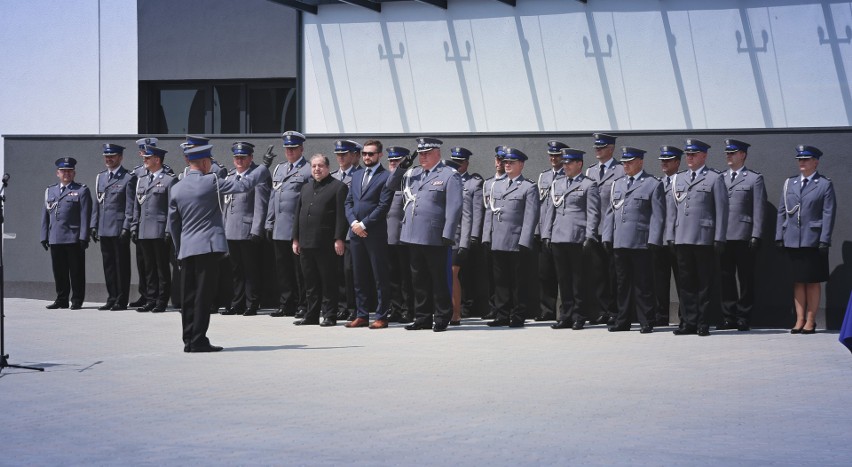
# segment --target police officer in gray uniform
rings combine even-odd
[[[402,222],[404,215],[404,195],[398,184],[398,179],[394,179],[394,174],[398,177],[406,171],[411,164],[410,152],[407,148],[393,146],[386,148],[388,160],[388,169],[392,174],[387,181],[387,185],[395,190],[390,209],[387,215],[389,275],[389,281],[391,312],[388,317],[389,322],[411,323],[414,319],[414,300],[411,277],[409,254],[407,246],[400,241]]]
[[[166,218],[168,211],[168,203],[171,187],[177,182],[177,178],[163,169],[163,160],[167,151],[153,146],[145,146],[145,164],[148,174],[139,179],[136,186],[134,212],[131,224],[131,237],[140,244],[144,258],[146,273],[146,296],[149,300],[147,304],[136,309],[141,312],[165,312],[170,295],[171,279],[170,263],[169,259],[170,253],[169,241],[166,228]]]
[[[656,326],[669,326],[669,320],[671,300],[671,282],[673,276],[675,281],[675,287],[679,294],[679,277],[677,271],[677,264],[674,247],[660,249],[653,252],[654,260],[654,288],[657,301]],[[661,146],[659,158],[663,174],[661,179],[667,204],[668,198],[672,196],[672,183],[675,179],[675,176],[679,171],[683,150],[673,146]],[[678,312],[678,317],[682,321],[682,302]]]
[[[616,267],[618,315],[615,324],[609,327],[610,332],[629,331],[634,313],[638,319],[641,333],[653,332],[656,302],[653,293],[653,272],[652,249],[658,249],[662,245],[665,216],[665,204],[664,189],[659,180],[643,170],[645,150],[623,146],[621,159],[626,173],[612,184],[610,200],[604,222],[603,239],[606,250],[613,252]]]
[[[583,175],[583,159],[584,151],[568,148],[562,148],[564,175],[554,183],[547,198],[542,201],[551,205],[546,211],[548,218],[541,222],[543,246],[552,250],[561,294],[561,310],[558,322],[550,327],[554,329],[572,328],[577,331],[584,328],[586,317],[583,308],[586,285],[588,280],[582,255],[597,242],[599,221],[601,208],[599,191],[596,182]]]
[[[527,288],[523,283],[527,276],[528,266],[531,262],[534,242],[534,233],[539,220],[539,196],[535,183],[521,175],[527,157],[523,152],[507,146],[503,160],[506,174],[505,179],[494,183],[490,201],[492,213],[486,217],[483,232],[483,241],[490,245],[494,269],[496,318],[486,324],[491,327],[507,326],[516,328],[524,326],[528,297]]]
[[[103,263],[105,284],[108,292],[107,303],[98,309],[119,311],[127,309],[131,274],[130,263],[130,224],[132,220],[135,200],[135,189],[136,181],[133,174],[121,165],[124,147],[116,144],[107,143],[102,145],[106,169],[98,173],[95,180],[96,202],[92,211],[91,232],[91,239],[96,242],[100,241]]]
[[[223,219],[221,201],[223,195],[247,192],[268,175],[268,166],[272,163],[274,155],[270,154],[264,157],[263,165],[239,180],[222,179],[210,174],[212,146],[206,145],[193,148],[186,152],[191,168],[182,181],[172,188],[168,211],[168,228],[181,265],[182,299],[181,310],[184,352],[210,352],[221,351],[222,347],[211,345],[206,335],[209,324],[210,311],[215,295],[220,267],[220,257],[228,252]]]
[[[257,163],[253,162],[254,144],[242,141],[233,142],[232,149],[235,168],[225,179],[237,181],[249,176],[254,171],[263,172],[253,190],[245,192],[225,195],[223,200],[225,233],[228,244],[230,264],[232,268],[233,296],[230,305],[221,314],[242,314],[246,316],[255,316],[260,306],[261,277],[259,265],[261,261],[261,246],[264,240],[265,230],[265,222],[271,186],[270,177],[267,170],[260,169]]]
[[[145,278],[147,274],[145,267],[144,255],[138,242],[134,240],[137,270],[138,276],[138,288],[139,298],[127,304],[131,308],[137,308],[145,305],[149,302],[149,298],[145,295],[147,291],[147,286]],[[131,181],[133,193],[131,203],[136,204],[135,197],[136,184],[140,178],[148,175],[148,172],[143,162],[131,169],[130,171],[133,176]],[[147,137],[136,140],[138,151],[138,156],[144,159],[145,153],[145,146],[157,146],[158,142],[158,138],[152,137]],[[172,172],[171,168],[164,164],[162,169],[168,173]]]
[[[454,147],[451,151],[451,160],[458,164],[458,169],[463,185],[463,200],[461,221],[456,240],[458,248],[454,250],[453,262],[454,288],[454,302],[458,297],[460,308],[460,317],[469,317],[474,306],[476,279],[474,268],[476,254],[481,243],[484,209],[482,198],[483,177],[477,173],[469,173],[469,159],[473,155],[471,151],[462,147]],[[455,282],[456,277],[460,291],[456,297]],[[450,325],[461,325],[460,320],[454,319]]]
[[[337,259],[338,267],[340,295],[338,316],[339,320],[353,320],[357,319],[353,264],[350,245],[351,231],[346,234],[345,247],[345,254]],[[351,140],[336,140],[334,151],[339,166],[336,170],[331,172],[330,176],[340,181],[346,185],[347,189],[351,188],[353,177],[362,177],[360,162],[360,154],[362,147],[359,143]],[[366,309],[374,309],[377,305],[376,295],[371,289]]]
[[[598,273],[594,278],[595,294],[601,314],[596,318],[594,316],[590,317],[592,321],[598,324],[614,325],[617,312],[615,299],[616,287],[614,258],[599,244],[591,249],[593,261],[592,266]],[[602,207],[609,206],[612,183],[624,174],[624,169],[620,162],[613,157],[617,137],[603,133],[594,133],[594,150],[597,163],[590,166],[586,171],[586,176],[597,182]],[[603,214],[597,231],[602,233]]]
[[[538,257],[538,273],[540,296],[540,309],[534,318],[537,321],[555,320],[557,315],[557,297],[559,290],[557,265],[555,263],[554,253],[549,244],[545,244],[542,240],[543,222],[547,222],[550,218],[550,210],[554,205],[548,201],[553,184],[560,178],[564,176],[562,149],[570,147],[559,141],[552,140],[547,142],[547,152],[551,167],[540,173],[537,182],[540,208],[539,223],[536,229],[536,242],[539,250]]]
[[[723,322],[716,329],[730,329],[735,328],[740,331],[748,331],[750,318],[754,302],[756,252],[760,245],[763,228],[764,207],[767,199],[763,177],[760,173],[751,170],[744,165],[750,144],[734,139],[726,139],[725,153],[729,170],[723,174],[729,200],[729,208],[725,249],[720,259]]]
[[[728,197],[723,174],[705,166],[709,145],[697,139],[687,139],[685,147],[688,169],[677,174],[673,186],[673,195],[668,200],[666,219],[666,242],[674,245],[677,257],[683,319],[680,328],[674,331],[675,335],[697,334],[706,337],[710,334],[707,320],[711,299],[710,294],[715,276],[716,256],[724,252],[728,215]]]
[[[836,198],[832,181],[817,171],[818,163],[822,153],[817,147],[799,144],[796,148],[796,156],[800,174],[786,179],[783,186],[778,208],[775,240],[778,247],[783,247],[790,260],[794,285],[794,306],[796,314],[796,323],[791,330],[791,334],[813,334],[817,331],[815,320],[820,301],[821,283],[829,279],[829,264],[828,255],[836,213]]]
[[[74,182],[77,160],[70,157],[62,157],[55,162],[59,183],[48,186],[45,190],[40,239],[44,249],[50,251],[57,296],[54,302],[45,307],[49,309],[68,308],[70,294],[70,309],[81,309],[85,296],[85,250],[88,246],[89,242],[92,201],[88,186]]]
[[[500,145],[495,147],[494,165],[495,169],[495,175],[485,180],[483,184],[482,199],[484,208],[483,221],[483,228],[484,230],[485,218],[493,214],[492,205],[491,201],[495,183],[505,178],[505,172],[502,160],[505,155],[505,146]],[[493,270],[493,260],[489,244],[483,242],[482,246],[485,254],[486,272],[488,279],[488,311],[481,318],[485,320],[493,320],[496,316],[494,279]]]
[[[292,251],[292,235],[294,220],[302,186],[312,180],[310,165],[303,156],[303,144],[306,138],[303,134],[295,131],[288,131],[282,134],[286,160],[275,167],[272,176],[272,186],[265,226],[268,239],[272,241],[275,255],[276,275],[279,281],[280,301],[279,308],[269,316],[275,317],[294,316],[300,307],[303,311],[306,304],[305,285],[298,257]]]
[[[178,180],[182,180],[185,175],[189,172],[190,166],[186,155],[189,150],[195,147],[209,145],[210,143],[210,138],[196,135],[185,135],[185,142],[179,145],[184,154],[186,165],[184,169],[178,175]],[[223,178],[227,177],[229,172],[223,165],[218,163],[215,159],[211,157],[211,169],[210,173],[216,174],[219,178]]]
[[[409,246],[412,279],[415,296],[415,321],[407,326],[406,330],[416,330],[433,328],[435,332],[446,331],[451,317],[451,301],[448,278],[448,267],[453,241],[461,216],[463,191],[460,174],[442,163],[440,147],[443,141],[430,137],[422,137],[417,139],[420,166],[406,171],[402,179],[402,188],[405,197],[401,241]]]

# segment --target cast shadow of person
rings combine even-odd
[[[844,241],[841,247],[842,263],[833,270],[826,285],[826,300],[825,305],[826,329],[833,330],[839,330],[842,324],[852,289],[852,241]]]

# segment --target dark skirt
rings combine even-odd
[[[820,253],[818,248],[786,248],[787,253],[792,269],[792,275],[794,283],[815,283],[826,282],[829,277],[829,268],[828,255]]]

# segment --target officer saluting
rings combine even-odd
[[[210,139],[206,137],[195,135],[185,135],[185,142],[179,145],[184,154],[186,166],[182,172],[178,174],[178,180],[182,180],[185,175],[189,172],[190,168],[187,156],[187,152],[193,148],[210,144]],[[216,174],[220,178],[225,178],[228,174],[228,170],[211,157],[211,166],[210,173]]]
[[[57,176],[61,182],[49,186],[45,191],[41,230],[41,245],[50,252],[57,295],[55,302],[45,307],[51,309],[68,308],[70,294],[70,309],[80,309],[84,300],[85,290],[85,250],[88,246],[89,242],[92,201],[88,187],[74,181],[77,161],[69,156],[56,160]]]
[[[125,148],[119,145],[107,143],[102,146],[106,169],[96,175],[96,202],[92,214],[91,239],[96,242],[100,241],[100,246],[103,259],[104,276],[108,295],[107,302],[98,310],[125,310],[129,301],[130,267],[130,225],[133,217],[134,199],[136,181],[135,176],[121,165]]]

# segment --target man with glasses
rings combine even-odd
[[[666,242],[675,246],[680,282],[681,301],[683,306],[683,320],[679,329],[673,331],[675,335],[697,334],[701,336],[709,336],[708,314],[711,301],[710,294],[715,277],[716,257],[724,252],[728,215],[728,197],[723,174],[706,166],[707,151],[711,146],[697,139],[687,139],[685,149],[688,170],[678,173],[674,183],[672,196],[668,200],[666,219]]]
[[[600,243],[592,247],[592,267],[595,272],[594,289],[600,313],[596,319],[592,314],[592,321],[598,324],[614,325],[617,312],[615,300],[615,293],[616,285],[614,260],[611,254],[604,249]],[[608,206],[610,202],[610,196],[612,183],[624,174],[624,169],[620,162],[613,157],[614,150],[617,137],[603,133],[594,133],[594,153],[598,162],[587,169],[586,175],[597,183],[602,207]],[[602,215],[597,231],[601,234],[604,219]]]

